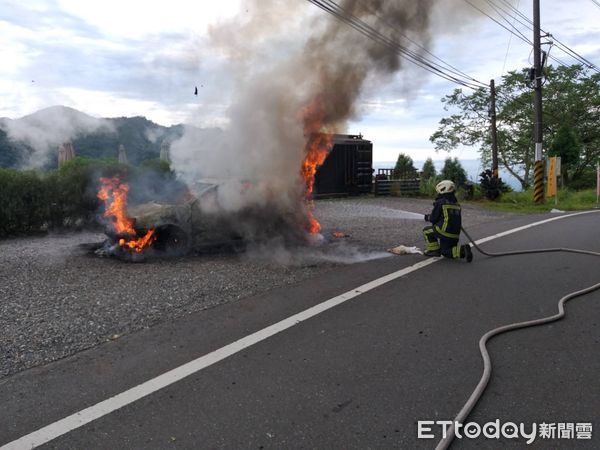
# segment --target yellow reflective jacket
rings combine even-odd
[[[461,208],[454,193],[439,194],[433,204],[433,209],[430,215],[430,220],[436,233],[443,237],[451,239],[459,239],[461,228]]]

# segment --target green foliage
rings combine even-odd
[[[491,169],[488,169],[481,173],[479,181],[480,192],[489,200],[495,200],[499,197],[504,193],[512,190],[509,186],[504,183],[501,179],[497,177],[493,177],[493,173]]]
[[[420,181],[420,194],[429,197],[435,197],[437,194],[435,188],[438,181],[436,178],[432,178],[426,179],[422,177]]]
[[[562,124],[559,129],[550,147],[549,154],[551,156],[560,156],[563,167],[569,167],[577,163],[579,159],[581,150],[581,146],[578,141],[576,134],[572,127],[567,124]]]
[[[169,162],[159,159],[149,159],[143,161],[140,165],[141,169],[154,172],[161,175],[171,177],[175,175],[171,168]]]
[[[412,158],[404,153],[400,153],[397,160],[394,170],[394,178],[399,179],[411,179],[417,177],[417,171],[414,165]]]
[[[0,167],[16,167],[22,163],[22,160],[26,158],[30,150],[26,145],[17,145],[9,139],[6,132],[0,127]]]
[[[20,171],[12,169],[0,169],[0,236],[4,236],[17,233],[29,233],[52,228],[70,227],[92,222],[99,207],[99,202],[96,197],[99,186],[99,176],[128,176],[128,169],[113,160],[98,160],[82,157],[78,157],[61,166],[61,168],[50,172]]]
[[[555,140],[559,142],[567,137],[570,142],[568,153],[568,167],[570,180],[575,181],[600,158],[600,127],[597,120],[600,103],[600,74],[578,65],[568,66],[548,67],[545,72],[546,79],[543,91],[544,117],[544,136],[545,148],[555,149]],[[505,169],[519,180],[524,189],[529,186],[533,170],[534,156],[534,146],[532,141],[533,93],[528,78],[528,68],[505,75],[497,86],[497,115],[499,158]],[[430,137],[437,150],[451,151],[462,145],[479,147],[481,158],[485,166],[490,166],[491,154],[490,124],[488,115],[489,97],[487,90],[483,89],[467,94],[458,89],[442,100],[447,110],[451,108],[458,111],[441,120],[439,129]],[[573,160],[577,147],[579,142],[579,157]]]
[[[555,205],[554,199],[546,199],[545,203],[541,204],[537,204],[533,202],[533,190],[530,189],[525,191],[505,193],[499,200],[493,202],[485,201],[480,202],[482,205],[492,209],[512,212],[533,213],[547,212],[554,208],[558,208],[567,211],[593,209],[596,205],[596,193],[595,189],[577,191],[569,189],[562,189],[558,191],[558,205]]]
[[[457,187],[463,186],[467,182],[467,177],[466,172],[457,157],[453,158],[448,157],[445,162],[440,174],[441,179],[453,181]]]
[[[10,169],[0,169],[0,213],[0,236],[16,232],[31,232],[40,229],[44,223],[49,211],[49,198],[46,186],[37,172],[31,171],[20,172]]]
[[[161,201],[177,201],[187,190],[186,186],[177,180],[168,163],[158,160],[149,160],[136,169],[119,163],[114,159],[99,160],[87,157],[78,157],[65,163],[58,169],[47,172],[23,171],[12,169],[0,169],[0,236],[22,233],[28,233],[50,229],[70,228],[95,223],[102,204],[97,198],[97,193],[100,187],[100,177],[110,177],[117,176],[129,183],[130,187],[128,202],[134,204],[152,200]]]
[[[565,185],[569,185],[570,175],[577,166],[580,158],[581,150],[581,146],[572,127],[567,124],[564,124],[560,126],[548,152],[549,156],[559,156],[561,159],[561,174]]]
[[[54,198],[56,217],[50,221],[52,227],[69,226],[79,221],[87,223],[93,220],[100,204],[96,197],[100,186],[99,178],[118,176],[126,180],[129,174],[129,167],[121,164],[114,159],[97,160],[90,158],[78,157],[63,164],[59,169],[48,174],[48,179],[56,188]]]
[[[434,179],[436,178],[437,174],[432,158],[430,156],[425,162],[422,169],[421,179],[427,180]]]
[[[591,189],[596,188],[597,179],[597,175],[595,170],[587,170],[579,175],[576,179],[570,181],[569,185],[569,189],[576,190]]]
[[[72,137],[73,146],[77,155],[90,158],[103,159],[117,157],[119,145],[124,145],[129,162],[135,166],[148,159],[158,158],[162,142],[172,142],[183,135],[184,129],[182,125],[163,127],[143,117],[121,118],[104,119],[112,125],[112,129],[102,128],[96,131],[79,134]],[[29,156],[33,151],[26,142],[13,140],[8,137],[6,130],[8,126],[0,118],[0,167],[13,168],[18,168],[27,162]],[[57,148],[55,148],[45,169],[52,169],[57,167]],[[74,122],[81,113],[75,110],[69,110]],[[15,123],[25,119],[15,119]]]

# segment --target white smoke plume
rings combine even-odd
[[[234,185],[220,196],[221,207],[234,210],[261,203],[278,208],[306,213],[303,194],[306,187],[300,175],[300,170],[311,134],[345,132],[348,120],[357,118],[359,99],[366,85],[390,81],[394,75],[402,72],[404,62],[396,52],[371,40],[307,2],[276,0],[248,0],[242,6],[240,15],[231,21],[214,27],[211,34],[213,45],[227,61],[236,81],[227,115],[229,123],[222,133],[202,134],[191,130],[171,146],[173,167],[187,182],[209,177],[226,179]],[[456,18],[462,6],[453,1],[413,0],[346,0],[337,2],[350,12],[400,44],[422,55],[424,50],[414,45],[411,40],[428,49],[432,40],[431,28],[448,31],[457,24],[445,26],[443,19],[448,11]],[[254,184],[252,192],[242,192],[245,181]]]
[[[65,142],[70,141],[79,136],[98,131],[115,132],[113,125],[108,120],[96,118],[64,106],[54,106],[39,111],[33,114],[19,119],[3,121],[3,127],[10,139],[22,142],[32,149],[32,153],[28,156],[23,165],[28,168],[37,168],[45,166],[51,158],[56,158],[59,145]]]
[[[392,257],[391,253],[383,251],[376,251],[368,249],[362,249],[353,244],[348,244],[344,242],[331,242],[326,246],[314,246],[296,247],[290,248],[280,239],[274,238],[274,240],[254,243],[246,249],[245,257],[252,260],[257,260],[275,264],[280,266],[295,267],[326,263],[337,264],[352,264]]]

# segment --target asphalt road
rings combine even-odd
[[[451,420],[468,398],[483,370],[477,343],[483,332],[500,325],[554,314],[559,297],[599,282],[600,261],[595,257],[563,253],[491,258],[476,253],[473,264],[442,260],[387,283],[245,349],[178,382],[46,443],[43,448],[72,449],[259,448],[434,448],[437,440],[417,439],[417,420]],[[424,260],[422,256],[402,256],[346,266],[295,284],[168,322],[47,365],[22,372],[0,381],[0,444],[7,443],[292,315],[377,278]],[[567,304],[567,319],[551,325],[518,331],[494,339],[490,345],[494,370],[490,386],[468,420],[482,424],[492,421],[523,423],[530,430],[532,423],[593,423],[592,439],[535,440],[531,448],[600,448],[600,290]],[[572,247],[600,252],[600,212],[545,223],[483,244],[492,251],[548,247]],[[477,239],[552,216],[516,217],[468,230]],[[456,441],[452,448],[524,448],[524,439],[481,439]]]

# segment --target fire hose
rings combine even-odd
[[[554,315],[532,320],[510,324],[498,327],[489,331],[482,336],[479,341],[479,347],[484,366],[484,370],[479,382],[467,401],[457,415],[449,427],[445,437],[439,441],[436,450],[445,450],[450,446],[455,436],[455,423],[465,423],[465,421],[481,397],[485,390],[491,377],[492,369],[491,359],[486,346],[487,342],[493,337],[506,332],[550,323],[560,320],[565,316],[565,310],[564,306],[566,302],[572,299],[589,293],[596,290],[600,289],[600,282],[587,288],[570,293],[561,298],[558,302],[558,313]],[[560,252],[566,252],[590,255],[595,256],[600,256],[600,253],[583,250],[564,248],[551,248],[524,250],[494,253],[483,251],[465,229],[461,227],[461,229],[475,249],[484,255],[493,257],[539,253]]]

